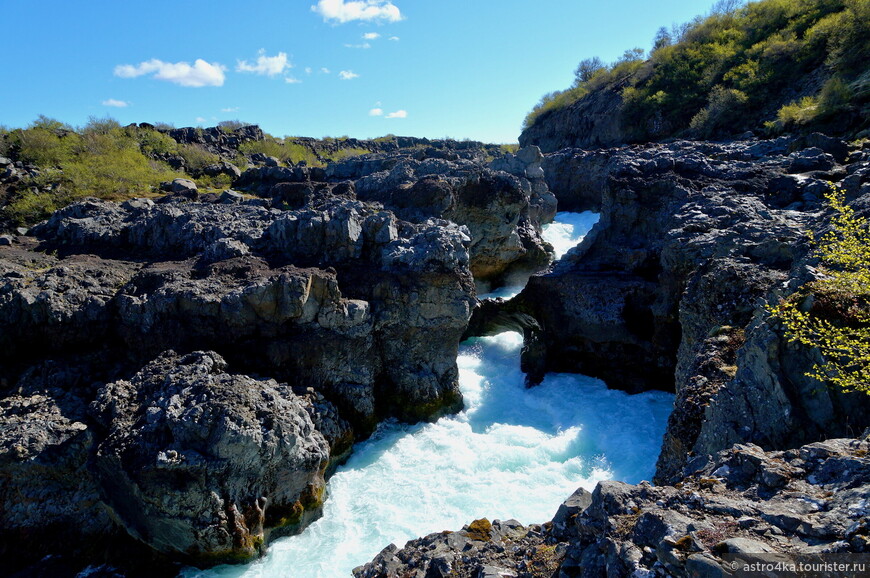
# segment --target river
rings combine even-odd
[[[574,374],[548,374],[541,385],[527,390],[519,364],[522,337],[517,333],[504,333],[496,336],[470,339],[461,345],[458,360],[460,385],[465,401],[465,411],[429,424],[406,425],[391,421],[381,424],[373,436],[355,447],[352,457],[330,478],[322,517],[297,536],[275,540],[264,559],[242,566],[223,566],[204,571],[189,569],[181,574],[186,578],[330,578],[349,576],[353,568],[369,561],[390,542],[401,546],[408,540],[437,531],[458,529],[476,518],[516,519],[525,524],[550,520],[561,502],[580,485],[591,491],[599,480],[616,479],[632,483],[651,478],[674,396],[659,391],[633,395],[607,388],[602,381]],[[578,243],[598,218],[593,213],[559,213],[554,223],[545,227],[544,237],[555,246],[558,258]],[[493,295],[510,296],[520,288],[504,288]]]

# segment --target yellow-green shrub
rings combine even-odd
[[[69,202],[67,199],[52,192],[35,192],[27,190],[3,208],[6,215],[15,225],[28,225],[43,220],[56,210]]]
[[[178,144],[178,154],[185,160],[185,168],[188,173],[196,174],[202,172],[206,167],[216,164],[220,162],[220,157],[208,151],[200,145],[194,144]]]
[[[56,121],[41,116],[30,128],[14,131],[10,136],[21,160],[37,165],[40,170],[36,176],[26,179],[13,195],[4,210],[7,217],[17,224],[29,224],[44,218],[53,211],[81,197],[92,196],[109,199],[119,199],[149,194],[160,182],[179,176],[162,163],[151,160],[143,154],[138,139],[139,133],[122,128],[112,119],[91,119],[78,135]]]
[[[866,115],[857,114],[867,98],[866,81],[857,82],[867,72],[870,61],[870,0],[761,0],[744,5],[732,4],[727,12],[715,12],[708,17],[695,19],[681,33],[672,35],[679,40],[675,44],[658,34],[655,49],[646,63],[632,58],[640,53],[629,51],[621,60],[593,74],[592,59],[582,61],[574,87],[545,95],[526,118],[524,129],[550,111],[565,108],[599,90],[620,91],[622,98],[620,120],[627,139],[638,140],[684,135],[689,128],[697,134],[715,116],[709,108],[716,89],[734,90],[746,96],[746,105],[733,123],[719,125],[730,133],[755,127],[770,119],[772,103],[782,108],[772,128],[816,124],[817,131],[833,123],[830,115],[845,112],[834,131],[867,128]],[[818,80],[833,77],[816,98],[823,104],[819,109],[811,100],[792,102],[795,88]]]
[[[818,239],[814,239],[815,250],[820,259],[820,269],[823,277],[806,285],[797,293],[771,308],[771,312],[783,322],[788,340],[819,349],[825,360],[806,375],[848,391],[861,391],[870,395],[870,231],[867,220],[856,216],[853,210],[845,204],[843,191],[832,190],[826,197],[834,212],[830,230]],[[805,307],[806,296],[825,303],[826,307]]]

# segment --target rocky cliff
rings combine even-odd
[[[401,147],[348,160],[322,168],[265,166],[237,174],[237,191],[201,194],[194,182],[181,179],[166,184],[167,196],[112,202],[89,198],[67,206],[29,230],[2,237],[0,249],[0,453],[0,556],[16,559],[13,570],[50,554],[73,565],[106,560],[136,572],[173,573],[178,562],[205,566],[261,555],[270,537],[300,530],[319,514],[327,475],[349,452],[354,441],[367,436],[382,419],[425,420],[462,408],[455,355],[475,302],[475,282],[497,285],[512,275],[529,275],[548,266],[551,250],[540,238],[541,224],[553,219],[555,199],[546,186],[538,149],[530,148],[488,164],[487,154],[472,143]],[[178,129],[169,133],[174,139],[226,155],[241,143],[264,138],[255,126],[235,131]]]
[[[870,202],[865,180],[869,164],[861,150],[849,155],[844,143],[818,135],[804,139],[750,140],[719,144],[682,142],[591,151],[567,150],[551,156],[545,163],[558,166],[557,173],[581,175],[566,183],[586,192],[600,185],[601,220],[584,241],[546,274],[533,277],[522,294],[509,303],[483,307],[472,322],[472,332],[487,333],[502,327],[524,328],[527,339],[522,362],[532,382],[548,371],[574,371],[600,377],[613,387],[636,391],[654,388],[675,391],[678,397],[659,462],[658,482],[677,479],[691,455],[701,460],[738,442],[752,442],[771,450],[793,447],[825,437],[854,435],[868,426],[868,396],[828,389],[803,374],[814,364],[814,354],[786,342],[781,329],[765,308],[814,275],[806,231],[823,229],[827,218],[821,199],[832,180],[847,189],[857,208]],[[577,199],[576,188],[565,193],[559,184],[554,193]]]
[[[520,146],[537,146],[547,153],[553,153],[569,147],[588,149],[618,145],[630,141],[620,117],[623,101],[620,92],[626,86],[624,82],[597,91],[563,108],[553,109],[542,114],[532,125],[525,128],[519,138]]]
[[[736,563],[818,561],[817,554],[868,552],[865,504],[870,488],[865,427],[870,426],[870,397],[830,389],[805,374],[819,357],[816,351],[788,343],[782,329],[766,308],[816,274],[806,231],[824,231],[829,219],[822,198],[832,183],[845,188],[854,208],[866,213],[870,207],[870,154],[820,134],[807,137],[720,143],[680,142],[595,150],[567,149],[547,156],[543,163],[552,192],[573,207],[600,207],[601,219],[585,240],[545,274],[533,276],[522,293],[510,301],[488,300],[476,308],[467,334],[480,335],[511,329],[524,332],[523,366],[532,382],[548,371],[579,372],[604,378],[610,386],[636,391],[656,388],[677,391],[659,459],[655,485],[603,482],[591,493],[579,488],[547,524],[524,526],[516,521],[475,521],[459,531],[429,535],[399,549],[392,545],[354,573],[359,577],[401,576],[413,571],[426,576],[623,576],[630,575],[729,576]]]

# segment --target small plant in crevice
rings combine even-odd
[[[859,391],[870,395],[870,226],[865,218],[857,216],[852,208],[845,204],[845,191],[833,189],[825,195],[834,212],[830,230],[818,238],[811,236],[815,251],[820,260],[819,270],[823,276],[806,284],[797,292],[769,309],[784,324],[789,341],[817,348],[823,356],[823,362],[816,365],[807,375],[846,391]]]

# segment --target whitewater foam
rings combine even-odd
[[[583,238],[599,220],[599,214],[587,211],[580,213],[560,212],[556,214],[554,222],[543,226],[542,237],[554,247],[557,260],[561,258]]]

